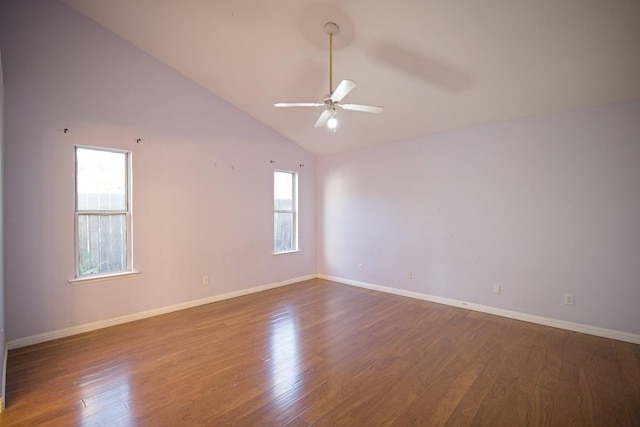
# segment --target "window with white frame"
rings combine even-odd
[[[298,249],[297,234],[297,174],[293,172],[276,170],[274,172],[274,253],[279,253],[295,251]]]
[[[76,146],[75,151],[75,173],[76,195],[75,212],[76,246],[76,278],[123,273],[132,271],[132,261],[131,244],[132,240],[131,219],[131,152],[90,147]]]

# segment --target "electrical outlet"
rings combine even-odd
[[[364,268],[363,264],[358,264],[358,271],[363,272]]]
[[[408,270],[407,272],[406,270],[406,279],[411,279],[412,277],[412,272]]]
[[[492,287],[492,289],[493,293],[498,294],[502,291],[501,290],[500,284],[496,283],[494,283]]]
[[[208,285],[209,283],[209,276],[205,276],[207,275],[203,276],[202,280],[202,284],[204,285]]]
[[[564,304],[567,305],[574,305],[574,298],[573,294],[565,294],[564,297]]]

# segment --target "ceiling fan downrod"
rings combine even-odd
[[[339,26],[335,23],[331,22],[327,22],[324,26],[325,33],[329,34],[329,94],[332,95],[333,93],[333,83],[332,68],[333,60],[332,56],[333,46],[333,36],[339,34],[340,30]]]

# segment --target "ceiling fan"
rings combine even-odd
[[[333,79],[332,70],[333,60],[332,56],[333,42],[333,36],[339,34],[340,30],[338,25],[332,22],[329,22],[324,25],[324,30],[329,36],[329,94],[325,96],[322,102],[300,103],[277,103],[273,105],[276,107],[318,107],[323,106],[325,109],[318,118],[314,126],[321,127],[326,124],[328,128],[335,130],[338,125],[336,107],[346,110],[358,111],[370,113],[382,113],[383,107],[357,104],[342,104],[342,99],[355,88],[356,82],[352,80],[342,80],[333,91]]]

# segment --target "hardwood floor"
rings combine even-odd
[[[7,376],[7,411],[0,415],[1,426],[232,426],[336,426],[340,425],[499,426],[640,426],[640,346],[632,344],[561,330],[319,280],[314,280],[10,351]]]

